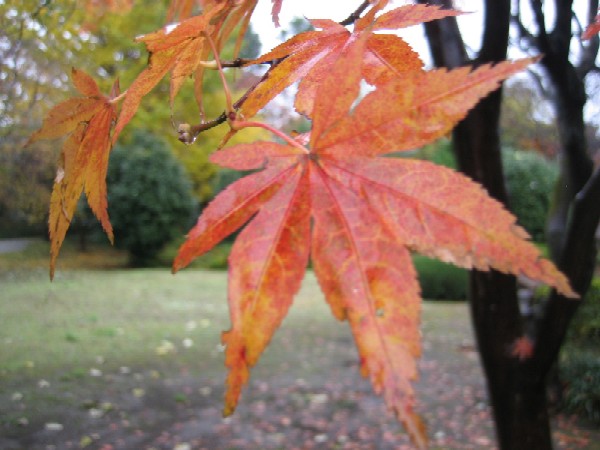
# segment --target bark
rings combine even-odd
[[[586,94],[583,79],[585,73],[577,69],[569,60],[572,30],[572,1],[556,2],[557,12],[553,30],[548,33],[545,27],[545,20],[542,8],[542,3],[538,0],[531,0],[536,22],[539,30],[537,36],[528,36],[531,43],[544,55],[541,62],[549,77],[553,88],[553,101],[557,117],[561,154],[560,175],[555,194],[554,204],[548,222],[548,242],[553,260],[559,261],[563,252],[569,225],[569,212],[574,198],[581,190],[591,175],[593,167],[592,161],[587,154],[583,109],[586,102]],[[597,48],[592,45],[583,48],[582,63],[591,57],[588,53],[597,53]]]
[[[495,423],[498,442],[501,449],[547,450],[552,448],[546,393],[546,378],[553,363],[556,359],[570,318],[575,310],[576,303],[565,299],[551,300],[545,316],[536,327],[540,333],[533,358],[521,361],[510,355],[510,349],[516,339],[524,334],[524,322],[519,310],[515,277],[492,272],[471,274],[470,304],[474,329],[484,372],[486,376]],[[499,118],[502,93],[496,92],[481,102],[454,131],[452,135],[460,169],[484,185],[491,195],[506,204],[507,198],[503,178],[500,153]],[[504,60],[506,56],[510,18],[510,0],[486,0],[485,29],[481,50],[474,64]],[[464,46],[454,19],[450,18],[425,24],[434,62],[437,66],[454,67],[468,63]],[[585,91],[574,85],[573,72],[561,73],[557,72],[557,79],[553,82],[565,84],[563,96],[557,96],[565,104],[561,112],[563,144],[579,148],[586,146],[579,133],[583,128],[582,108],[585,101]],[[574,214],[570,241],[561,240],[559,255],[568,248],[578,256],[569,257],[561,266],[581,267],[576,259],[585,256],[585,262],[589,261],[589,248],[593,246],[593,238],[580,245],[575,238],[585,230],[585,240],[598,220],[588,214],[590,199],[589,195],[579,209],[586,225],[578,226],[579,220]],[[579,152],[570,150],[572,155],[565,162],[565,172],[585,181],[589,175]],[[584,184],[570,184],[560,217],[565,222],[561,225],[565,231],[570,226],[566,220],[572,199]],[[574,284],[575,288],[588,288],[589,276]],[[439,0],[434,3],[449,7],[451,1]],[[570,22],[569,17],[556,20]],[[549,63],[557,64],[554,60],[546,58]],[[562,42],[557,38],[556,46]],[[568,277],[576,274],[567,272]]]
[[[597,36],[586,44],[581,44],[578,67],[569,61],[573,20],[572,1],[555,2],[557,12],[552,31],[547,31],[541,0],[530,0],[538,31],[535,35],[528,32],[516,16],[517,24],[528,45],[535,48],[544,55],[541,62],[551,83],[560,141],[560,176],[556,187],[553,205],[548,222],[548,242],[552,257],[559,267],[568,277],[574,289],[583,295],[588,289],[592,280],[596,257],[595,234],[600,216],[599,188],[598,172],[592,177],[593,163],[588,154],[583,113],[586,97],[584,78],[591,71],[595,69],[594,64],[599,48],[599,40]],[[541,371],[552,370],[572,317],[581,303],[566,299],[554,291],[549,297],[543,318],[539,325],[538,342],[543,343],[535,354],[535,362]],[[594,16],[598,8],[598,0],[590,0],[588,4],[590,19]],[[559,390],[560,384],[556,375],[554,390]]]

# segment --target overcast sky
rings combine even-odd
[[[331,19],[335,21],[342,21],[361,4],[363,0],[283,0],[282,9],[280,15],[280,22],[284,29],[294,17],[304,17],[312,19]],[[482,29],[483,11],[483,0],[455,0],[454,4],[456,8],[469,13],[462,15],[457,18],[463,37],[469,49],[477,51],[480,45]],[[260,35],[263,54],[282,42],[279,38],[282,28],[275,28],[271,18],[271,0],[260,0],[252,19],[253,28]],[[419,25],[400,30],[399,34],[419,53],[425,64],[430,66],[430,57],[423,27]],[[586,117],[595,122],[600,122],[600,110],[592,99],[597,92],[596,88],[590,87],[591,100],[586,104]],[[584,26],[587,20],[587,0],[574,0],[573,6]],[[551,29],[554,18],[552,2],[546,2],[546,26]],[[414,2],[409,0],[390,0],[390,9]],[[523,11],[523,20],[526,26],[530,25],[533,21],[526,6]],[[513,48],[509,53],[509,58],[516,59],[525,55]],[[590,77],[590,83],[600,86],[600,82],[596,82],[597,77]]]
[[[280,16],[280,22],[284,28],[294,17],[305,17],[311,19],[331,19],[335,21],[342,21],[361,4],[362,0],[333,1],[329,0],[284,0]],[[266,52],[281,42],[279,36],[282,28],[275,28],[271,18],[271,2],[267,0],[260,0],[252,19],[253,28],[259,35],[263,46],[262,53]],[[459,23],[464,33],[467,44],[473,47],[478,47],[481,33],[481,15],[477,14],[481,8],[481,0],[462,0],[456,2],[456,6],[465,11],[474,12],[459,17]],[[401,36],[410,43],[413,47],[424,59],[428,58],[427,44],[424,36],[423,27],[419,26],[414,26],[400,32]],[[390,1],[392,7],[396,7],[413,2],[401,0]]]

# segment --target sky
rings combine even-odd
[[[312,19],[331,19],[335,21],[342,21],[361,4],[363,0],[283,0],[280,16],[280,22],[284,29],[294,17],[304,17]],[[454,0],[455,8],[469,13],[457,17],[462,36],[468,48],[477,51],[480,46],[483,16],[483,0]],[[253,15],[252,21],[253,29],[259,34],[262,45],[262,53],[265,53],[283,41],[279,37],[282,28],[276,28],[271,19],[271,0],[260,0]],[[400,30],[398,34],[406,40],[421,57],[426,66],[431,66],[428,46],[423,27],[419,25]],[[593,100],[598,93],[597,88],[591,87],[591,99],[587,103],[585,112],[587,119],[600,124],[600,109]],[[582,21],[587,20],[587,0],[574,0],[573,7]],[[551,28],[554,18],[552,2],[546,2],[547,27]],[[414,3],[410,0],[391,0],[388,9]],[[509,59],[516,59],[524,55],[514,48],[509,51]],[[523,8],[523,19],[527,26],[533,19],[528,17],[528,8]],[[600,85],[600,81],[594,85]],[[600,63],[600,54],[598,58]]]
[[[361,4],[362,0],[333,1],[329,0],[284,0],[280,16],[280,22],[283,28],[295,17],[305,17],[311,19],[331,19],[335,21],[340,21],[346,18]],[[267,0],[260,0],[252,18],[253,29],[259,34],[263,46],[261,51],[265,53],[272,48],[282,42],[279,37],[282,28],[276,28],[271,19],[271,2]],[[481,10],[481,0],[464,0],[456,2],[456,7],[473,13],[461,16],[458,20],[468,45],[478,48],[481,31],[481,15],[476,13]],[[399,34],[421,55],[424,60],[428,60],[428,49],[422,26],[414,26],[401,31]],[[402,0],[390,1],[392,7],[396,7],[413,2]]]

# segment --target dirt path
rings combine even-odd
[[[12,239],[0,239],[0,254],[4,253],[8,253],[19,252],[25,250],[32,242],[37,239],[31,238],[14,238]]]
[[[27,422],[14,421],[0,440],[2,450],[57,450],[82,448],[104,450],[224,450],[228,449],[259,450],[343,449],[350,450],[400,450],[413,448],[403,430],[386,409],[381,399],[374,395],[368,382],[359,376],[352,341],[345,337],[321,345],[323,351],[316,354],[316,367],[307,372],[303,366],[312,362],[291,357],[276,370],[257,367],[234,416],[226,419],[221,418],[223,391],[222,376],[203,376],[198,368],[170,367],[168,362],[154,370],[121,368],[86,375],[85,382],[52,380],[45,387],[40,384],[39,392],[54,399],[56,407],[44,414],[33,414]],[[458,334],[425,340],[425,356],[421,362],[422,378],[417,387],[421,413],[426,420],[433,449],[495,449],[490,412],[476,354],[470,341],[458,341]],[[555,439],[558,449],[599,449],[600,433],[582,429],[571,419],[560,416],[555,419]],[[15,398],[11,400],[15,409],[23,407],[28,399]],[[339,364],[332,366],[326,363],[332,355]],[[288,365],[295,360],[298,367]],[[295,377],[298,373],[310,375]]]

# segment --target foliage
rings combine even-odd
[[[593,281],[586,295],[583,303],[578,309],[570,324],[565,348],[562,352],[559,366],[560,378],[564,386],[562,405],[566,411],[578,414],[600,424],[600,354],[598,350],[600,343],[600,278],[596,277]]]
[[[552,113],[549,109],[548,103],[538,91],[526,80],[515,80],[503,88],[503,97],[500,126],[503,144],[509,147],[536,152],[547,157],[555,157],[558,152],[559,138],[557,129],[553,124],[541,119],[552,117]]]
[[[107,177],[109,188],[108,196],[110,203],[109,211],[114,231],[116,244],[128,250],[132,256],[135,264],[146,264],[153,259],[166,242],[181,234],[182,229],[188,225],[194,205],[190,184],[180,164],[164,144],[156,137],[148,133],[136,132],[129,144],[115,147],[112,155]]]
[[[421,291],[422,298],[433,300],[466,300],[467,296],[468,282],[468,275],[466,270],[443,262],[418,255],[413,256],[413,263],[417,272],[422,292]]]
[[[600,278],[596,277],[593,281],[588,291],[585,296],[585,300],[578,309],[570,325],[568,338],[570,343],[583,347],[596,347],[600,346]]]
[[[428,144],[412,152],[407,153],[403,152],[399,152],[394,156],[420,159],[429,161],[442,166],[457,170],[457,165],[456,158],[454,154],[451,140],[443,138],[429,144]]]
[[[17,234],[28,228],[40,232],[44,229],[39,225],[45,222],[50,194],[48,187],[54,178],[55,150],[45,143],[34,148],[21,148],[9,136],[4,142],[0,143],[0,222],[8,224],[17,229]]]
[[[517,216],[519,224],[523,226],[536,241],[543,242],[545,238],[546,221],[552,199],[552,195],[558,176],[558,166],[538,154],[531,152],[514,150],[506,147],[502,153],[504,169],[511,211]]]
[[[520,274],[549,284],[567,296],[576,297],[565,277],[528,241],[513,217],[466,176],[426,161],[384,157],[388,153],[411,150],[446,135],[480,99],[498,87],[502,81],[535,61],[530,59],[451,70],[424,70],[420,58],[401,38],[383,32],[459,14],[436,7],[409,5],[382,12],[388,1],[376,0],[363,5],[345,26],[354,22],[353,32],[330,20],[312,20],[316,30],[301,33],[254,61],[230,62],[227,66],[272,63],[268,73],[235,104],[226,83],[219,52],[238,23],[243,31],[257,0],[233,2],[205,0],[203,14],[182,19],[173,29],[164,29],[139,37],[150,53],[149,64],[120,95],[103,96],[89,77],[75,70],[72,79],[82,95],[57,106],[33,139],[70,134],[62,153],[64,175],[56,180],[50,224],[53,231],[52,269],[72,213],[70,195],[84,186],[88,201],[110,235],[102,180],[85,178],[105,171],[107,150],[138,111],[143,98],[170,72],[170,105],[188,77],[193,76],[195,101],[203,108],[202,86],[206,69],[217,68],[224,84],[225,111],[214,120],[179,126],[180,140],[192,144],[200,133],[227,121],[230,129],[223,142],[245,128],[266,128],[281,140],[231,146],[210,155],[213,162],[229,169],[255,171],[231,184],[206,207],[172,264],[175,272],[249,222],[237,237],[230,256],[229,304],[232,328],[223,335],[228,369],[225,415],[233,412],[250,372],[290,307],[311,256],[317,278],[335,317],[349,322],[360,354],[361,370],[406,428],[417,446],[424,448],[427,440],[422,420],[414,411],[413,381],[417,375],[415,358],[419,356],[420,291],[411,259],[412,250],[463,267]],[[312,121],[311,134],[288,136],[262,122],[249,120],[287,86],[301,79],[294,107]],[[355,105],[363,80],[375,89]],[[98,148],[91,152],[87,142],[98,142]],[[274,2],[274,20],[282,3]],[[129,208],[129,216],[142,215]],[[207,60],[212,51],[216,61]]]
[[[600,357],[597,352],[590,352],[576,352],[566,357],[564,361],[561,361],[560,370],[561,379],[565,386],[564,396],[562,404],[566,411],[578,414],[600,424]]]

